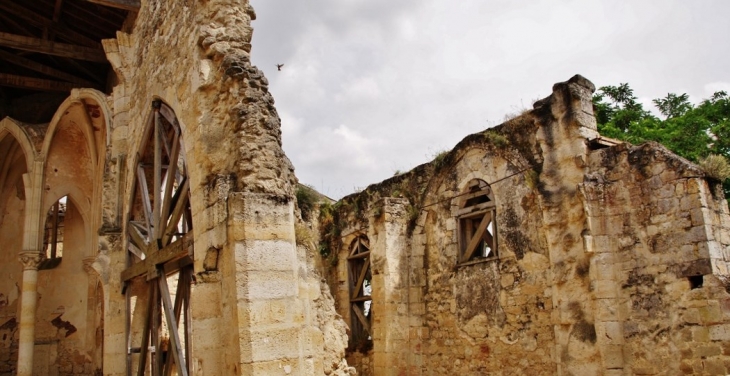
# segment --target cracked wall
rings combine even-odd
[[[601,138],[596,129],[591,100],[593,84],[578,75],[570,80],[554,86],[552,95],[535,103],[534,109],[497,127],[467,137],[451,151],[426,164],[340,200],[335,206],[334,225],[325,231],[325,250],[333,252],[322,261],[336,298],[338,311],[347,320],[352,320],[347,265],[349,239],[362,233],[370,239],[373,276],[371,346],[349,348],[348,359],[363,375],[406,374],[610,374],[727,374],[730,355],[726,347],[730,316],[727,261],[730,250],[727,204],[716,184],[697,167],[654,143],[633,146]],[[459,198],[472,178],[488,182],[496,200],[498,257],[461,262],[459,258]]]

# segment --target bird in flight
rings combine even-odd
[[[281,71],[281,68],[285,65],[283,64],[276,64],[278,71]]]

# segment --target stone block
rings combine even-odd
[[[240,299],[250,300],[263,299],[277,299],[297,296],[298,289],[298,281],[293,271],[251,271],[247,272],[237,272],[237,294]]]
[[[596,299],[596,319],[604,321],[615,321],[620,318],[619,311],[618,306],[617,308],[618,302],[614,299]]]
[[[724,324],[720,325],[714,325],[709,328],[709,336],[712,341],[719,341],[730,342],[730,324]]]
[[[241,361],[244,363],[261,362],[290,359],[299,357],[300,349],[300,343],[302,332],[299,327],[289,327],[283,326],[278,328],[274,327],[258,328],[251,330],[240,330]]]
[[[623,349],[623,345],[607,345],[601,347],[601,356],[602,354],[604,368],[609,369],[620,369],[624,367]]]
[[[235,243],[236,263],[237,270],[262,271],[290,271],[295,270],[296,260],[296,250],[293,243],[283,240],[248,240]]]
[[[616,298],[619,296],[617,283],[613,280],[607,280],[603,279],[601,280],[597,280],[592,283],[594,296],[598,299],[605,299]]]
[[[725,365],[721,359],[714,358],[716,359],[708,359],[704,362],[705,370],[705,374],[714,375],[727,375],[728,371]]]
[[[714,324],[719,323],[723,321],[723,316],[721,311],[719,305],[709,305],[705,307],[698,308],[700,317],[702,323],[707,324]],[[711,337],[713,332],[711,328]]]

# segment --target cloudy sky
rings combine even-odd
[[[251,0],[258,17],[254,24],[252,60],[266,74],[282,122],[284,150],[294,164],[299,180],[336,199],[432,159],[438,152],[449,149],[467,135],[501,123],[505,117],[531,107],[535,100],[549,95],[553,83],[566,80],[578,72],[600,86],[628,82],[645,104],[670,92],[687,93],[697,102],[718,90],[730,90],[730,0],[524,0]],[[286,64],[277,72],[277,63]]]

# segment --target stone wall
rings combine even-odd
[[[57,110],[50,124],[24,125],[7,118],[0,123],[0,142],[13,152],[0,151],[0,238],[9,250],[0,253],[0,374],[84,374],[126,375],[129,369],[137,367],[139,355],[127,353],[142,336],[148,285],[144,277],[123,284],[119,275],[128,267],[128,221],[133,210],[138,164],[153,110],[152,102],[165,103],[178,119],[190,184],[194,282],[191,288],[191,374],[346,375],[352,372],[344,359],[345,325],[334,310],[332,297],[315,269],[313,246],[296,242],[295,223],[301,223],[294,196],[295,179],[292,166],[281,149],[280,123],[264,74],[250,63],[251,20],[256,15],[246,0],[179,1],[143,1],[138,13],[130,17],[116,37],[102,42],[116,76],[109,80],[113,88],[111,96],[89,89],[74,90]],[[49,206],[67,194],[70,201],[68,242],[62,261],[53,269],[37,271],[34,262],[42,251],[42,228]],[[17,261],[22,250],[32,257]],[[18,295],[26,296],[23,308]]]
[[[114,122],[109,160],[125,160],[127,171],[117,175],[121,179],[122,197],[129,197],[134,186],[134,156],[142,140],[153,100],[161,100],[173,110],[180,124],[190,178],[196,284],[192,288],[193,350],[192,373],[199,374],[294,374],[348,373],[341,343],[331,337],[344,330],[324,296],[319,278],[313,268],[311,250],[295,245],[295,213],[293,168],[281,149],[280,122],[264,74],[250,63],[251,20],[256,16],[248,2],[240,0],[213,0],[209,1],[159,1],[144,3],[129,34],[119,32],[116,39],[104,41],[105,50],[119,79],[111,98]],[[123,374],[125,368],[124,319],[111,317],[106,323],[107,338],[104,372],[111,375]],[[125,268],[126,238],[119,242],[111,242],[109,274],[115,275]],[[113,312],[124,308],[124,300],[112,294],[108,308]],[[110,279],[107,289],[111,292],[122,289],[116,280]],[[127,208],[124,203],[120,206],[122,235]],[[206,261],[211,252],[216,255],[213,265]],[[112,181],[117,178],[111,174],[104,178]]]
[[[654,143],[632,146],[599,137],[590,101],[594,86],[579,75],[567,82],[555,84],[552,95],[536,103],[534,109],[502,125],[465,138],[453,150],[412,171],[373,185],[336,203],[333,226],[324,229],[326,250],[333,252],[322,264],[332,263],[329,281],[336,295],[338,312],[351,323],[347,260],[350,241],[361,233],[370,240],[372,274],[372,343],[366,352],[351,347],[347,359],[363,374],[385,375],[448,374],[655,374],[662,373],[725,374],[730,357],[725,346],[730,298],[722,282],[727,277],[728,209],[723,196],[699,168]],[[489,184],[495,198],[498,257],[459,261],[460,205],[467,184],[477,178]]]

